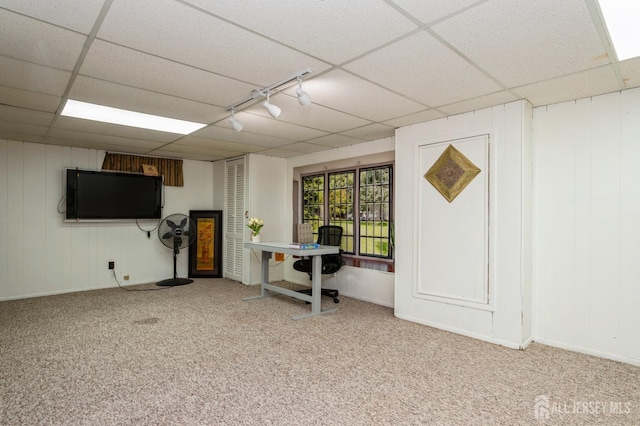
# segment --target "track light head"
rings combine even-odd
[[[303,91],[301,87],[296,88],[296,93],[298,97],[298,101],[301,106],[306,106],[310,104],[311,102],[310,96],[304,91]]]
[[[267,100],[262,104],[263,106],[269,113],[273,118],[277,118],[281,113],[281,109],[277,106],[270,103],[270,95],[267,91]]]
[[[301,106],[306,106],[310,104],[311,102],[310,96],[304,91],[303,91],[301,83],[302,81],[302,77],[303,76],[299,75],[297,76],[298,82],[298,86],[296,90],[297,98],[298,96],[298,101]]]
[[[239,132],[243,130],[243,124],[237,120],[233,117],[231,117],[227,120],[232,124],[233,129],[237,132]]]
[[[232,110],[232,115],[228,120],[231,124],[233,128],[236,132],[239,132],[243,130],[243,124],[235,118],[235,112],[233,108]]]

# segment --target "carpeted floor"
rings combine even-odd
[[[260,293],[258,287],[247,287],[227,279],[198,279],[193,285],[143,292],[109,289],[0,303],[0,425],[72,424],[77,425],[218,425],[305,425],[309,424],[372,425],[438,424],[461,425],[573,424],[640,425],[640,368],[537,344],[520,352],[394,318],[394,310],[341,296],[340,311],[294,322],[290,317],[308,311],[308,304],[283,296],[244,302],[242,298]],[[323,298],[323,305],[334,306],[330,298]]]

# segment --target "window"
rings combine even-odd
[[[319,225],[337,225],[343,228],[342,248],[345,254],[352,254],[358,256],[391,259],[393,254],[392,249],[392,179],[393,169],[391,164],[327,172],[302,176],[302,220],[312,224],[316,235]]]

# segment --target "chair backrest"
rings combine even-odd
[[[313,243],[313,228],[311,223],[301,223],[297,225],[297,231],[298,235],[297,240],[300,243]]]
[[[326,226],[320,226],[318,229],[318,234],[317,243],[323,245],[340,246],[343,229],[342,227],[333,225]]]

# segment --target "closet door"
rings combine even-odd
[[[245,168],[245,158],[228,161],[226,163],[225,204],[224,210],[225,220],[225,245],[224,268],[224,277],[243,282],[243,247],[245,200],[246,189]]]

